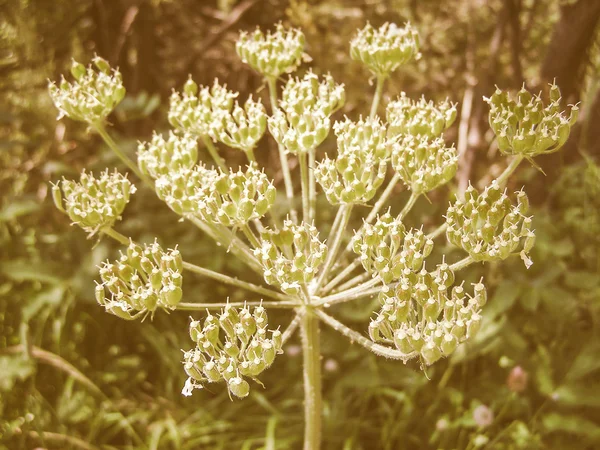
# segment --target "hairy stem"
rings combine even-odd
[[[327,307],[337,303],[341,303],[377,293],[382,290],[382,287],[378,287],[374,289],[369,289],[381,282],[382,281],[378,278],[373,278],[371,280],[347,290],[336,293],[319,299],[314,305],[324,305]]]
[[[184,261],[182,267],[186,270],[208,278],[213,279],[222,283],[234,286],[273,298],[284,301],[288,300],[289,297],[270,289],[247,282],[207,269],[201,267]],[[130,239],[115,230],[111,228],[105,228],[101,232],[112,238],[124,245],[129,245]]]
[[[468,256],[457,262],[450,265],[449,268],[453,271],[458,271],[466,267],[476,261],[470,256]]]
[[[340,286],[338,290],[340,291],[344,291],[368,280],[371,276],[372,275],[366,272],[365,272],[349,280]],[[357,264],[361,264],[360,263],[358,259],[353,262]]]
[[[378,107],[382,96],[385,81],[385,77],[378,74],[376,84],[376,90],[374,95],[370,112],[370,119],[372,119],[376,116]]]
[[[334,278],[323,288],[322,292],[326,293],[333,289],[360,265],[357,259],[351,263],[351,264],[347,265],[345,269],[341,272]]]
[[[258,248],[262,246],[261,245],[260,242],[256,236],[247,224],[243,226],[240,228],[250,243],[254,248]]]
[[[201,138],[204,144],[211,156],[213,160],[222,171],[226,173],[228,172],[228,170],[224,160],[218,153],[217,149],[210,138],[206,136],[202,136]]]
[[[287,327],[282,334],[282,345],[286,343],[293,335],[302,320],[302,314],[297,312],[294,318]]]
[[[304,437],[304,450],[319,450],[321,441],[321,431],[322,397],[319,324],[319,320],[315,315],[316,311],[309,307],[305,310],[301,320],[301,336],[303,355],[303,367],[304,389],[305,398],[304,403],[305,432]]]
[[[396,349],[391,348],[375,343],[357,332],[349,328],[331,316],[320,310],[316,310],[315,313],[319,319],[335,330],[342,334],[351,340],[351,342],[355,342],[377,355],[392,359],[401,360],[405,362],[415,357],[416,356],[416,352],[405,354]]]
[[[502,186],[505,184],[508,178],[516,169],[519,165],[523,159],[523,155],[517,155],[512,159],[510,163],[500,176],[495,180]]]
[[[278,144],[278,149],[280,160],[282,173],[284,181],[286,194],[288,200],[290,211],[290,216],[293,222],[297,224],[297,214],[294,205],[294,196],[292,180],[285,150],[282,146]],[[270,98],[272,111],[274,111],[277,106],[277,96],[276,79],[269,77],[266,79],[269,89]]]
[[[307,155],[299,152],[298,157],[301,174],[302,203],[303,211],[303,221],[307,223],[311,223],[312,219],[310,211],[310,200],[308,172],[307,159]]]
[[[317,292],[319,288],[325,280],[334,262],[342,241],[343,236],[351,214],[353,205],[351,204],[340,205],[335,221],[334,219],[334,225],[327,240],[327,243],[329,247],[327,258],[313,292]],[[337,228],[335,226],[337,222]]]
[[[420,194],[416,193],[413,191],[404,207],[401,211],[398,216],[399,220],[403,220],[414,205]]]
[[[153,181],[140,171],[140,170],[132,160],[123,152],[112,138],[108,133],[104,125],[100,123],[96,124],[93,124],[92,127],[102,138],[104,141],[133,173],[145,183],[154,190],[154,185]]]

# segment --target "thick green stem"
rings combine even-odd
[[[304,401],[305,433],[304,438],[304,450],[319,450],[321,441],[322,390],[321,381],[320,340],[320,326],[319,321],[312,308],[308,307],[304,312],[301,322],[301,336],[303,355],[303,367],[304,389],[305,398]]]
[[[258,248],[262,246],[261,245],[260,242],[256,236],[252,231],[248,225],[245,225],[240,228],[250,243],[254,248]]]
[[[302,202],[303,208],[303,221],[306,223],[311,223],[312,219],[310,211],[309,179],[308,172],[307,159],[307,155],[299,152],[298,157],[301,174]]]
[[[340,205],[335,221],[334,219],[334,225],[327,240],[328,247],[328,255],[316,285],[313,290],[313,292],[317,292],[329,273],[329,272],[335,261],[336,256],[340,247],[346,227],[350,218],[353,206],[352,204]]]
[[[285,150],[282,146],[278,144],[278,149],[282,173],[284,181],[286,194],[289,204],[290,212],[290,216],[293,222],[297,224],[297,214],[294,205],[294,196],[292,180]],[[272,111],[274,111],[277,106],[277,96],[276,79],[269,77],[266,79],[269,89],[270,98]]]
[[[104,141],[133,173],[145,183],[149,185],[154,190],[154,183],[151,179],[141,172],[134,162],[124,153],[123,153],[119,147],[109,134],[103,124],[99,123],[97,124],[93,124],[92,127],[102,138]]]
[[[382,95],[385,81],[385,77],[378,74],[376,84],[376,90],[374,95],[372,104],[370,112],[370,118],[373,119],[377,113],[377,111]]]
[[[399,214],[398,219],[403,220],[414,205],[420,194],[416,193],[413,191],[406,204],[402,210]]]
[[[450,265],[449,268],[453,271],[458,271],[466,267],[476,261],[470,256],[468,256],[457,262]]]
[[[503,186],[506,182],[508,178],[516,169],[519,165],[523,159],[523,156],[519,155],[517,155],[512,159],[510,163],[504,171],[496,180],[499,184],[501,186]]]
[[[245,152],[250,163],[252,163],[256,162],[256,160],[254,152],[252,148],[249,148],[245,150]]]
[[[226,166],[225,162],[218,153],[218,151],[209,137],[203,135],[201,138],[203,142],[217,166],[224,172],[228,172],[227,166]]]

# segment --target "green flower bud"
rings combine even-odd
[[[239,377],[234,377],[229,380],[228,384],[228,388],[231,393],[237,397],[242,398],[246,397],[249,393],[249,385],[246,381]]]
[[[420,353],[426,365],[430,365],[434,363],[442,357],[442,353],[433,341],[429,341],[421,348]]]

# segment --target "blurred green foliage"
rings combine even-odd
[[[457,140],[461,121],[469,124],[466,172],[459,172],[457,184],[463,179],[487,181],[504,167],[486,131],[487,113],[480,96],[489,95],[494,84],[518,89],[523,81],[540,87],[539,70],[552,34],[567,3],[556,0],[489,1],[329,0],[260,0],[197,2],[192,0],[92,1],[0,0],[0,39],[0,444],[0,448],[298,449],[302,426],[301,361],[294,341],[263,378],[268,390],[255,389],[247,400],[230,402],[226,393],[203,392],[187,399],[179,395],[184,378],[179,349],[187,345],[186,314],[157,315],[153,322],[129,323],[103,313],[92,297],[97,263],[117,253],[112,242],[88,240],[83,232],[70,226],[48,198],[48,182],[61,176],[74,177],[83,167],[96,171],[120,164],[80,123],[55,121],[56,113],[46,93],[46,81],[68,71],[71,57],[86,61],[96,52],[121,68],[129,94],[111,118],[121,148],[133,155],[137,139],[148,139],[152,129],[166,130],[165,101],[172,87],[179,87],[190,73],[203,84],[217,77],[243,93],[267,97],[259,78],[240,63],[233,48],[238,29],[268,26],[281,19],[305,30],[313,67],[346,84],[348,103],[342,115],[364,111],[372,96],[369,75],[348,57],[348,40],[368,19],[374,24],[411,21],[422,34],[423,58],[418,64],[391,77],[386,96],[393,99],[403,89],[410,96],[459,101],[459,118],[445,139]],[[594,156],[580,156],[592,143],[583,141],[568,166],[557,159],[559,176],[546,178],[533,168],[522,169],[510,187],[531,186],[538,194],[534,212],[537,243],[532,255],[534,266],[527,272],[519,260],[482,266],[469,272],[473,282],[483,275],[493,289],[480,335],[450,358],[429,369],[380,360],[324,329],[323,334],[325,448],[364,449],[592,449],[600,447],[600,368],[598,330],[600,313],[600,169]],[[123,232],[145,242],[159,235],[165,245],[185,248],[187,258],[209,268],[233,274],[241,272],[238,263],[202,235],[177,222],[166,207],[142,189],[124,214]],[[244,293],[188,276],[185,292],[196,301],[244,300]],[[590,111],[597,95],[599,50],[591,45],[579,97],[584,111]],[[452,192],[442,190],[419,202],[407,220],[417,225],[425,217],[439,217]],[[340,316],[352,327],[365,330],[374,305],[366,302],[338,307]],[[494,413],[484,425],[474,412],[483,404]],[[257,157],[266,163],[273,149],[264,143]],[[469,94],[474,98],[469,117],[460,119]],[[514,46],[515,20],[510,5],[517,5],[518,49]],[[402,205],[408,194],[397,192],[394,209]],[[242,161],[238,151],[226,153],[232,164]],[[594,127],[583,113],[582,127]],[[457,250],[438,248],[446,254]]]

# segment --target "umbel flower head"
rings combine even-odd
[[[106,60],[97,56],[92,60],[93,64],[87,67],[73,60],[71,71],[74,78],[74,82],[68,82],[63,77],[58,86],[54,82],[49,83],[49,93],[55,105],[59,111],[58,119],[66,116],[74,120],[86,122],[90,124],[97,124],[103,121],[121,101],[125,95],[125,90],[120,72],[116,70],[112,70]]]
[[[315,177],[324,190],[328,200],[332,204],[364,203],[372,199],[378,188],[383,182],[385,178],[387,163],[391,150],[391,142],[386,137],[386,131],[385,127],[378,118],[355,121],[353,122],[347,119],[343,122],[336,122],[334,129],[337,136],[338,155],[335,161],[326,156],[318,165],[315,171]]]
[[[454,282],[454,274],[446,263],[441,263],[432,274],[423,267],[419,272],[405,268],[398,282],[393,289],[388,288],[378,296],[383,305],[369,325],[369,335],[373,341],[393,342],[398,349],[407,356],[420,355],[424,364],[431,365],[443,356],[449,356],[457,348],[458,344],[470,338],[478,331],[481,321],[481,309],[487,301],[487,294],[484,286],[481,282],[474,284],[473,296],[466,295],[462,284],[449,290]]]
[[[450,181],[456,173],[458,162],[458,156],[455,147],[447,147],[443,139],[439,138],[432,139],[426,136],[417,137],[412,135],[405,135],[393,144],[391,161],[394,169],[409,188],[416,194],[426,193]]]
[[[232,227],[237,227],[245,225],[250,221],[262,217],[273,205],[276,195],[276,189],[264,172],[259,170],[252,163],[245,172],[241,170],[225,172],[218,170],[212,170],[200,165],[190,170],[185,170],[161,176],[156,183],[157,194],[162,199],[177,213],[184,216],[192,215],[210,223]]]
[[[236,44],[236,50],[241,60],[265,77],[275,79],[285,73],[292,72],[302,62],[305,38],[300,30],[293,28],[286,29],[280,22],[274,32],[269,31],[265,34],[258,28],[253,32],[241,32]]]
[[[393,217],[388,212],[378,217],[374,224],[365,223],[359,232],[354,235],[352,242],[352,247],[354,252],[359,255],[360,261],[364,268],[369,274],[378,275],[386,284],[391,282],[394,276],[392,270],[394,263],[394,258],[401,247],[405,232],[405,228],[401,221]]]
[[[299,225],[294,225],[290,220],[286,220],[281,228],[277,230],[265,230],[261,235],[261,247],[255,249],[254,254],[263,266],[265,280],[268,284],[280,287],[283,292],[290,295],[296,295],[300,293],[302,285],[307,286],[314,278],[319,268],[324,262],[327,255],[327,246],[319,240],[318,231],[316,227],[303,222]]]
[[[389,103],[386,109],[389,136],[405,135],[408,134],[415,136],[425,136],[431,138],[435,138],[439,136],[454,123],[457,114],[456,105],[446,100],[435,105],[432,101],[426,101],[424,97],[417,101],[408,98],[403,91],[399,98]]]
[[[199,86],[190,78],[185,84],[182,92],[173,91],[170,100],[170,106],[168,114],[168,119],[172,126],[179,130],[194,136],[211,137],[219,134],[223,125],[222,120],[223,114],[228,115],[233,106],[234,100],[239,94],[228,90],[226,86],[221,86],[216,79],[212,86]]]
[[[254,379],[272,364],[277,354],[281,353],[282,335],[279,330],[267,332],[268,320],[266,311],[261,305],[252,309],[245,307],[239,310],[228,305],[218,316],[209,314],[203,322],[192,319],[189,329],[191,338],[196,344],[195,348],[184,352],[184,369],[189,377],[182,391],[183,395],[191,396],[194,389],[202,388],[204,384],[225,381],[231,395],[242,398],[248,395],[250,387],[245,377]]]
[[[156,241],[152,244],[141,246],[131,242],[126,251],[117,261],[104,263],[99,272],[102,282],[96,285],[96,298],[98,302],[108,312],[127,320],[133,320],[141,315],[152,314],[159,308],[167,310],[174,310],[182,297],[182,269],[183,265],[180,252],[176,249],[164,251]]]
[[[251,152],[262,137],[266,129],[267,117],[264,105],[259,101],[254,101],[251,96],[242,107],[236,102],[231,111],[226,110],[222,110],[215,114],[215,125],[211,132],[211,137],[215,140],[219,141],[230,147],[239,149],[246,152]]]
[[[58,209],[67,213],[71,220],[89,233],[94,233],[105,227],[111,228],[116,221],[120,219],[131,194],[135,193],[136,188],[126,177],[117,172],[109,173],[107,169],[97,177],[90,173],[82,172],[79,182],[65,179],[64,178],[52,187],[53,198]]]
[[[190,169],[196,164],[198,157],[198,148],[196,139],[188,134],[177,134],[170,131],[166,140],[161,134],[154,133],[150,142],[140,142],[138,146],[138,165],[143,173],[150,176],[155,179],[172,172],[184,169]]]
[[[545,107],[540,95],[534,97],[523,87],[514,98],[505,91],[497,89],[491,98],[484,98],[490,106],[489,120],[490,125],[496,135],[499,149],[504,155],[522,155],[530,159],[538,155],[555,152],[563,146],[567,140],[570,133],[571,126],[575,124],[578,114],[578,106],[572,106],[569,117],[560,109],[561,94],[557,85],[551,84],[549,93],[550,103]]]
[[[526,216],[529,204],[526,194],[522,191],[517,192],[517,205],[513,206],[505,191],[502,190],[495,179],[490,186],[486,187],[483,193],[479,194],[475,188],[469,186],[465,193],[465,200],[456,200],[448,209],[446,217],[447,229],[447,237],[450,242],[466,251],[476,261],[484,261],[503,260],[518,250],[527,268],[532,264],[528,254],[535,242],[535,235],[532,229],[532,218]]]
[[[376,30],[369,24],[360,30],[350,43],[350,54],[353,60],[361,61],[374,75],[386,77],[400,66],[420,57],[419,48],[419,39],[417,31],[408,23],[402,28],[393,23],[386,23]]]
[[[331,125],[330,116],[344,105],[345,99],[345,94],[343,85],[336,84],[331,75],[325,75],[321,82],[317,75],[309,70],[302,79],[290,77],[283,90],[282,98],[279,104],[279,108],[275,109],[268,122],[270,131],[275,140],[288,151],[294,153],[302,153],[310,151],[320,145],[327,136]]]

